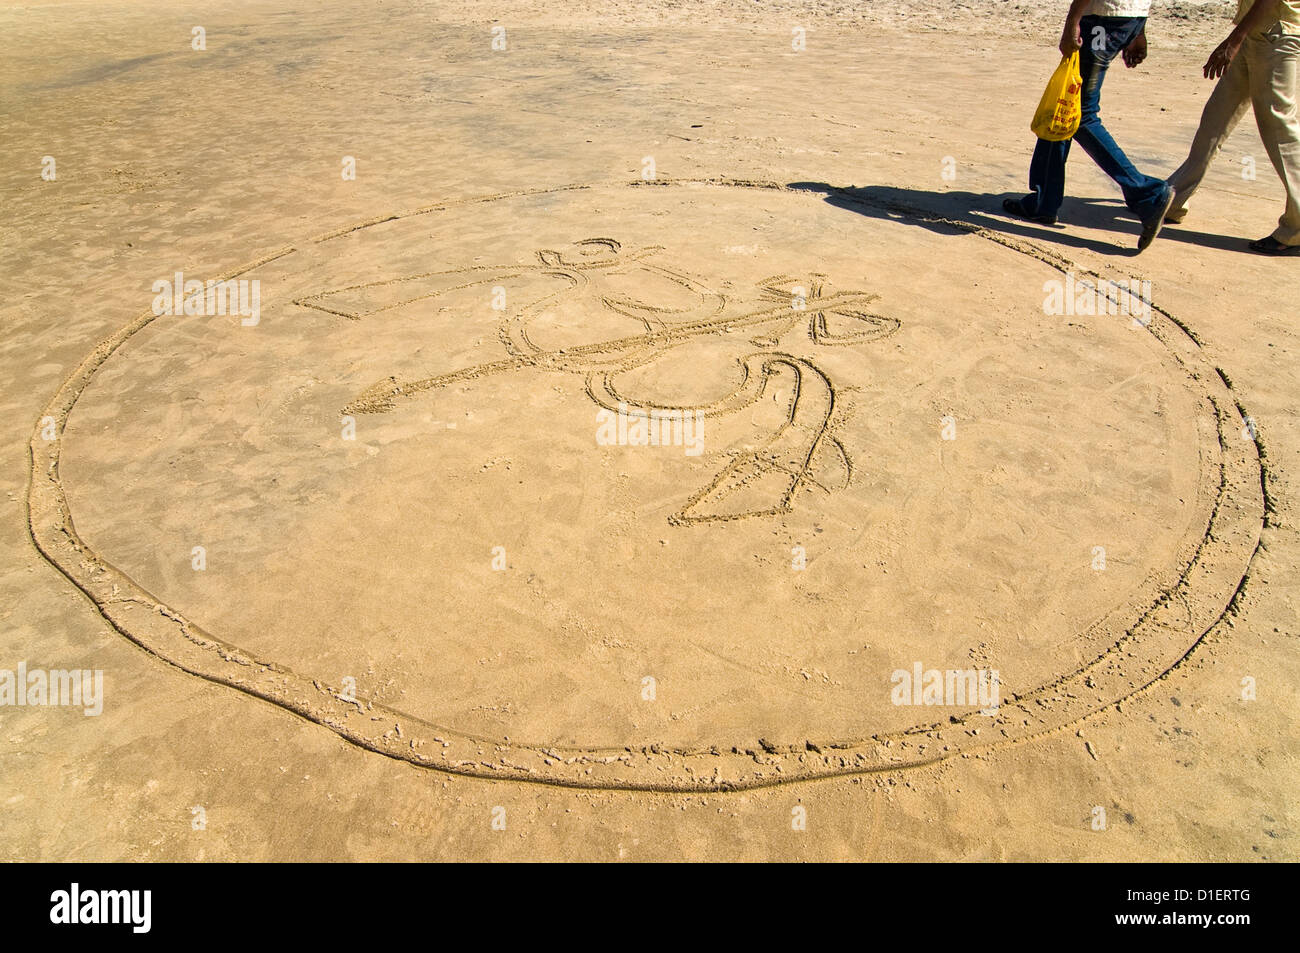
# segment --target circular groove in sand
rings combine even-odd
[[[40,416],[55,418],[61,439],[44,441],[39,420],[32,436],[28,518],[33,541],[43,556],[85,594],[112,628],[148,652],[189,673],[267,701],[328,728],[363,748],[419,766],[463,775],[592,788],[671,791],[744,789],[840,775],[896,770],[1034,740],[1145,691],[1180,665],[1227,611],[1243,587],[1266,514],[1262,465],[1256,442],[1238,437],[1243,415],[1230,385],[1204,356],[1191,330],[1157,305],[1149,331],[1181,364],[1214,414],[1217,433],[1201,437],[1218,484],[1203,535],[1174,584],[1166,588],[1113,645],[1079,668],[1004,703],[994,715],[970,714],[900,732],[852,739],[815,739],[801,745],[743,744],[685,750],[668,747],[592,748],[507,744],[458,732],[381,705],[348,700],[327,684],[247,653],[181,616],[87,546],[78,536],[59,473],[62,431],[71,411],[97,371],[123,343],[154,320],[153,313],[142,314],[96,348],[59,389]],[[843,193],[838,197],[908,219],[947,224],[1065,272],[1074,266],[1046,249],[917,209]],[[512,197],[588,189],[597,186],[573,185],[433,205],[371,220],[312,239],[316,245],[380,222]],[[634,182],[637,188],[791,189],[775,184],[727,180]],[[294,251],[290,247],[219,277],[230,280]]]

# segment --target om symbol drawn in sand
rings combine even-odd
[[[829,492],[846,486],[853,476],[850,457],[831,429],[836,401],[835,383],[813,362],[780,349],[782,340],[800,329],[817,346],[849,346],[876,340],[896,332],[899,321],[866,311],[877,295],[854,291],[824,294],[824,275],[812,274],[802,280],[780,275],[761,280],[745,300],[724,295],[685,275],[651,262],[663,250],[659,245],[627,250],[615,239],[591,237],[562,250],[541,249],[534,264],[476,266],[415,275],[332,290],[298,299],[297,304],[357,320],[468,289],[509,288],[514,298],[527,297],[527,304],[506,310],[498,332],[506,356],[423,379],[384,378],[361,392],[343,411],[348,414],[385,412],[426,392],[480,377],[537,369],[583,376],[589,397],[603,409],[645,417],[673,412],[712,417],[733,416],[766,397],[781,403],[777,426],[728,451],[730,462],[670,519],[679,524],[788,513],[799,489],[815,485]],[[619,375],[663,361],[677,347],[710,334],[731,342],[742,372],[740,385],[708,404],[672,405],[627,395],[619,386]],[[582,319],[578,329],[559,315],[577,301]],[[568,346],[545,346],[548,341],[576,332],[582,339]]]

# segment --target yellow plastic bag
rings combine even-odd
[[[1079,52],[1074,52],[1069,57],[1064,57],[1049,81],[1031,124],[1031,129],[1039,138],[1051,141],[1063,141],[1073,137],[1080,123],[1082,82]]]

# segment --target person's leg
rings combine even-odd
[[[1109,18],[1085,17],[1083,23],[1084,48],[1081,52],[1081,70],[1084,75],[1081,124],[1074,139],[1121,188],[1127,205],[1139,218],[1146,219],[1161,209],[1167,194],[1164,180],[1140,173],[1113,139],[1100,119],[1100,92],[1109,64],[1144,28],[1145,20],[1138,18]]]
[[[1250,81],[1246,55],[1242,53],[1236,57],[1214,87],[1206,104],[1187,159],[1166,181],[1175,191],[1174,203],[1168,218],[1172,221],[1181,221],[1187,213],[1189,201],[1201,183],[1211,164],[1250,104]]]
[[[1031,162],[1029,184],[1032,191],[1019,202],[1026,216],[1042,216],[1053,219],[1057,217],[1064,198],[1065,171],[1072,140],[1056,141],[1038,139]],[[1085,44],[1080,59],[1080,70],[1086,96],[1091,70],[1096,60],[1086,55],[1092,41],[1091,28],[1097,18],[1087,16],[1081,24]]]
[[[1065,167],[1070,149],[1070,140],[1055,142],[1038,138],[1031,162],[1029,184],[1032,192],[1020,202],[1027,215],[1056,219],[1063,201],[1065,177]]]
[[[1286,190],[1286,208],[1272,237],[1282,245],[1300,246],[1300,119],[1297,114],[1296,89],[1298,66],[1300,62],[1300,35],[1283,34],[1277,27],[1265,34],[1248,37],[1241,53],[1248,58],[1252,100],[1261,140]]]

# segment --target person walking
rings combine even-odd
[[[1066,56],[1079,51],[1082,81],[1080,125],[1073,138],[1121,188],[1127,206],[1142,222],[1139,251],[1149,246],[1158,233],[1174,194],[1164,180],[1139,172],[1102,124],[1100,113],[1100,91],[1110,63],[1120,55],[1128,68],[1135,68],[1145,60],[1148,48],[1145,30],[1151,0],[1072,0],[1058,48]],[[1032,193],[1021,199],[1006,199],[1002,206],[1010,215],[1040,224],[1056,224],[1064,196],[1066,162],[1070,152],[1071,140],[1057,142],[1039,139],[1033,153],[1029,180]]]
[[[1240,0],[1234,30],[1213,52],[1202,69],[1206,78],[1219,80],[1208,100],[1186,161],[1168,180],[1176,195],[1166,221],[1177,223],[1186,218],[1188,202],[1201,183],[1211,163],[1247,109],[1252,106],[1262,143],[1286,191],[1286,206],[1273,233],[1248,245],[1256,253],[1279,256],[1300,256],[1300,120],[1297,115],[1297,74],[1300,69],[1300,0]]]

